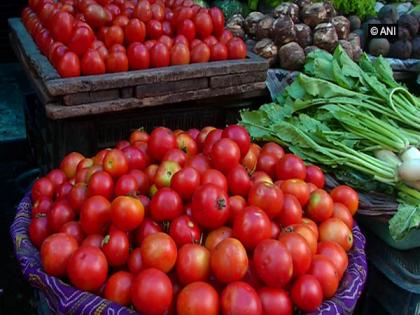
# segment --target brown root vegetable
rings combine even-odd
[[[278,55],[279,55],[280,66],[285,69],[290,70],[300,70],[303,66],[305,62],[305,55],[304,50],[300,47],[298,43],[294,42],[291,42],[281,47],[280,47]]]
[[[310,45],[312,46],[308,46],[304,48],[304,51],[306,57],[309,53],[310,53],[314,51],[320,50],[320,48],[316,46]]]
[[[256,54],[264,58],[268,59],[270,66],[274,66],[277,61],[278,57],[278,48],[271,39],[267,38],[265,38],[255,44],[255,46],[253,50]]]
[[[272,37],[273,29],[274,18],[270,16],[265,16],[264,18],[260,20],[258,24],[257,23],[256,36],[257,40],[260,40],[266,38],[270,38]]]
[[[226,29],[230,30],[234,36],[240,37],[240,38],[244,39],[245,37],[245,32],[243,27],[245,19],[244,19],[242,15],[238,14],[235,14],[229,19],[226,25]]]
[[[341,45],[341,46],[351,59],[353,59],[353,49],[352,45],[349,41],[345,40],[340,40],[339,39],[338,44]]]
[[[420,36],[417,36],[413,39],[412,44],[412,53],[411,58],[420,59]]]
[[[384,38],[374,38],[370,40],[369,45],[369,53],[374,56],[378,56],[380,55],[384,56],[384,57],[388,55],[390,48],[390,44],[388,40]]]
[[[313,41],[314,45],[315,45],[330,52],[334,52],[332,51],[336,48],[338,41],[338,36],[334,26],[332,23],[322,23],[315,27]]]
[[[304,48],[312,44],[312,33],[311,29],[308,25],[300,23],[301,24],[295,24],[296,42],[303,48]]]
[[[330,20],[337,15],[337,13],[332,2],[327,0],[327,1],[324,2],[324,6],[325,6],[327,13],[327,19]]]
[[[258,23],[266,16],[263,13],[259,12],[252,12],[245,18],[244,25],[244,29],[247,34],[252,37],[253,37],[256,35],[257,27]]]
[[[358,29],[353,32],[351,32],[359,37],[360,46],[363,50],[364,49],[366,41],[366,37],[364,32],[363,29]],[[349,36],[350,38],[350,33]]]
[[[391,23],[397,23],[398,17],[398,13],[395,6],[391,4],[387,4],[380,9],[378,13],[378,17],[382,22],[385,18],[388,21],[394,21]]]
[[[300,9],[304,8],[303,7],[312,3],[312,0],[293,0],[293,4],[294,3],[299,6]]]
[[[357,62],[357,60],[358,62],[363,53],[363,50],[360,48],[354,48],[353,46],[353,60]]]
[[[332,19],[331,21],[335,28],[339,39],[347,39],[350,32],[350,23],[348,19],[346,17],[342,16],[337,16],[333,18]]]
[[[405,27],[400,26],[399,28],[398,26],[398,39],[403,40],[411,40],[412,38],[412,37],[409,30]]]
[[[227,21],[226,26],[238,25],[242,27],[244,24],[245,19],[244,18],[241,14],[235,14]]]
[[[357,47],[361,48],[361,41],[360,37],[357,33],[351,32],[348,37],[348,41],[354,46],[352,47]]]
[[[286,2],[279,5],[274,9],[273,13],[274,17],[278,17],[282,15],[284,15],[289,16],[292,20],[294,23],[298,22],[299,18],[299,6],[296,4],[288,2]]]
[[[281,46],[287,43],[291,42],[295,40],[296,34],[293,21],[292,20],[289,16],[281,16],[275,20],[273,26],[273,38],[276,45],[280,47]]]
[[[301,18],[304,23],[312,28],[313,28],[319,24],[328,20],[327,13],[327,11],[323,3],[316,3],[307,5],[302,9],[301,14]]]
[[[410,32],[411,36],[416,36],[419,29],[419,24],[416,18],[411,15],[407,14],[402,14],[398,20],[398,24],[400,28],[401,27],[407,28]]]
[[[399,40],[391,44],[389,52],[389,56],[394,58],[403,59],[407,59],[411,56],[412,48],[411,42],[407,41]]]
[[[348,17],[350,24],[350,31],[353,31],[360,28],[361,26],[361,20],[358,16],[354,15],[352,15]]]

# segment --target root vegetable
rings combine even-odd
[[[270,38],[272,37],[273,29],[274,18],[270,16],[265,16],[264,18],[260,20],[257,26],[256,32],[256,36],[257,40],[260,40],[266,38]]]
[[[267,38],[266,38],[256,43],[256,44],[253,50],[256,54],[264,58],[268,59],[270,66],[272,66],[277,62],[278,56],[278,48],[271,39]]]
[[[297,4],[301,10],[302,9],[307,5],[311,4],[313,2],[310,0],[294,0],[293,3]]]
[[[308,46],[304,48],[304,51],[306,57],[309,53],[310,53],[317,50],[319,50],[321,49],[316,46],[310,45],[312,46]]]
[[[379,150],[374,152],[375,157],[382,161],[383,161],[387,163],[393,167],[397,168],[402,162],[396,154],[391,151],[387,150]]]
[[[248,35],[253,36],[257,35],[256,34],[257,28],[258,23],[266,16],[263,13],[259,12],[251,12],[246,18],[244,22],[244,29]]]
[[[369,53],[374,56],[378,56],[380,55],[384,56],[384,57],[388,55],[390,49],[390,45],[387,39],[383,38],[374,38],[373,40],[372,38],[369,44]]]
[[[295,24],[299,21],[299,6],[296,4],[288,2],[286,2],[279,5],[275,8],[273,13],[274,17],[280,17],[281,15],[285,15],[290,17]]]
[[[399,40],[395,42],[390,46],[389,56],[394,58],[405,59],[409,58],[411,55],[412,47],[411,42],[407,41]]]
[[[302,10],[301,17],[304,23],[313,28],[319,24],[327,21],[328,19],[327,10],[323,3],[313,3],[315,4],[310,4],[305,6]]]
[[[412,159],[405,161],[400,165],[398,169],[398,173],[401,179],[405,182],[409,182],[420,181],[420,159]]]
[[[304,48],[312,44],[312,34],[311,29],[308,25],[304,24],[295,24],[296,41],[297,41],[302,48]]]
[[[419,23],[416,18],[411,15],[407,14],[402,14],[398,20],[398,24],[400,27],[404,27],[408,29],[410,32],[411,36],[416,36],[419,29]]]
[[[413,146],[403,152],[400,157],[402,161],[406,161],[416,159],[420,159],[420,150]]]
[[[336,48],[338,41],[338,36],[334,26],[332,23],[322,23],[315,27],[313,41],[315,45],[330,52],[331,52]]]
[[[420,36],[417,36],[413,39],[412,44],[412,53],[411,57],[416,59],[420,59]]]
[[[347,39],[350,32],[350,23],[348,19],[346,17],[342,16],[337,16],[333,18],[332,19],[331,21],[335,28],[338,36],[338,39]]]
[[[359,17],[355,15],[351,15],[353,16],[349,16],[350,27],[350,31],[353,31],[360,28],[361,26],[361,21]]]
[[[273,28],[273,37],[274,41],[279,47],[287,43],[291,42],[295,40],[296,34],[294,26],[294,24],[291,18],[287,16],[281,16],[274,21]]]
[[[324,5],[326,9],[327,13],[327,19],[330,20],[334,17],[337,15],[335,14],[337,14],[334,6],[333,3],[327,0],[327,1],[324,2]]]
[[[349,41],[345,40],[339,40],[338,42],[343,48],[351,59],[353,59],[353,49],[352,45]]]
[[[397,23],[398,17],[398,13],[394,5],[390,4],[384,6],[379,10],[378,14],[378,18],[382,21],[385,19],[389,20],[390,21],[394,21],[391,23]]]
[[[285,69],[290,70],[298,70],[302,68],[304,64],[305,60],[305,55],[304,50],[300,47],[298,43],[294,42],[290,42],[279,49],[279,56],[280,66]]]

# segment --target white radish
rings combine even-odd
[[[379,150],[374,152],[375,156],[375,157],[382,161],[387,163],[391,166],[397,168],[401,163],[401,161],[396,154],[391,151],[387,150]]]
[[[413,159],[405,161],[399,166],[398,171],[399,175],[401,179],[405,182],[411,182],[420,181],[420,159]]]
[[[416,159],[420,159],[420,150],[413,146],[411,146],[400,155],[401,160],[405,162],[406,161]]]

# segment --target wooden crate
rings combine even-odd
[[[194,64],[153,69],[71,78],[61,78],[46,57],[42,55],[19,18],[13,18],[9,20],[10,34],[10,40],[13,48],[24,68],[41,102],[45,107],[45,113],[49,119],[60,119],[131,110],[137,108],[167,104],[172,104],[196,100],[209,99],[224,96],[235,96],[240,99],[267,95],[265,82],[268,65],[266,60],[250,52],[246,60],[231,60],[201,64]]]

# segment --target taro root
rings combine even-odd
[[[353,59],[353,49],[352,45],[349,41],[345,40],[340,40],[339,39],[338,44],[341,45],[341,46],[351,59]]]
[[[301,9],[305,6],[310,4],[313,2],[310,0],[293,0],[293,4],[294,3],[299,6],[300,10]]]
[[[335,28],[339,39],[347,39],[350,32],[350,23],[348,19],[346,17],[342,16],[337,16],[333,18],[332,19],[331,21]]]
[[[401,15],[398,21],[398,23],[399,27],[403,27],[407,28],[410,32],[411,36],[416,36],[419,29],[419,24],[416,18],[408,14],[405,14]]]
[[[274,18],[270,16],[265,16],[264,18],[260,20],[257,26],[256,32],[256,36],[257,40],[260,40],[264,38],[270,38],[272,37],[273,29]]]
[[[369,53],[374,56],[378,56],[380,55],[384,56],[384,57],[388,55],[390,48],[390,44],[388,40],[384,38],[374,38],[370,40],[369,45]]]
[[[272,66],[277,62],[278,54],[278,48],[271,39],[267,38],[266,38],[259,41],[257,42],[253,50],[256,54],[264,58],[268,59],[270,66]]]
[[[399,40],[391,44],[389,52],[389,56],[394,58],[403,59],[407,59],[411,56],[412,48],[411,42],[407,41]]]
[[[398,17],[398,13],[394,5],[390,4],[384,6],[379,10],[378,14],[378,18],[382,21],[385,19],[388,21],[394,21],[391,23],[397,23]]]
[[[314,44],[315,45],[330,52],[334,52],[333,51],[336,47],[338,42],[338,38],[337,33],[333,24],[331,23],[322,23],[315,27],[313,40]]]
[[[353,60],[357,62],[357,60],[358,62],[363,53],[363,50],[360,48],[354,48],[353,46]]]
[[[290,42],[280,48],[278,54],[281,67],[288,70],[300,70],[303,66],[305,62],[305,55],[304,50],[300,47],[298,43],[294,42]]]
[[[312,28],[313,28],[319,24],[328,20],[327,12],[326,8],[323,3],[315,3],[306,6],[302,9],[301,16],[303,22]]]
[[[352,47],[353,55],[353,60],[358,61],[362,53],[361,44],[360,38],[358,34],[354,33],[350,33],[348,39]]]
[[[410,33],[409,29],[405,28],[407,27],[398,27],[398,39],[403,40],[411,40],[412,38],[411,34]]]
[[[245,21],[241,14],[235,14],[235,15],[231,17],[228,21],[226,25],[226,28],[231,31],[233,35],[239,37],[243,39],[245,38],[245,32],[243,28],[244,21]]]
[[[304,51],[306,57],[309,53],[310,53],[317,50],[319,50],[321,49],[316,46],[310,45],[312,46],[308,46],[304,48]]]
[[[256,35],[257,27],[258,23],[266,16],[263,13],[259,12],[251,12],[246,18],[244,22],[244,29],[249,36],[253,37]]]
[[[361,26],[361,20],[358,16],[354,15],[352,15],[348,17],[350,24],[350,31],[353,31],[360,28]]]
[[[244,23],[245,20],[241,14],[234,14],[227,22],[226,26],[238,25],[242,27]]]
[[[279,5],[275,8],[273,13],[274,17],[278,17],[282,15],[284,15],[289,16],[292,20],[292,21],[296,23],[299,19],[299,6],[296,4],[288,2],[286,2]]]
[[[360,46],[363,50],[364,49],[366,41],[365,31],[364,33],[363,29],[359,29],[352,32],[355,34],[359,37]],[[349,36],[350,38],[350,33]]]
[[[336,16],[336,14],[337,14],[333,4],[329,1],[325,1],[324,4],[325,7],[327,12],[327,19],[329,20]]]
[[[308,25],[304,24],[300,23],[302,24],[295,24],[296,42],[303,48],[304,48],[312,44],[312,33],[311,29]]]
[[[279,47],[287,43],[294,41],[295,39],[296,34],[293,21],[292,20],[289,16],[281,16],[275,20],[273,26],[273,37],[274,41],[278,47]]]
[[[412,53],[411,58],[420,59],[420,36],[417,36],[413,39],[412,44]]]

